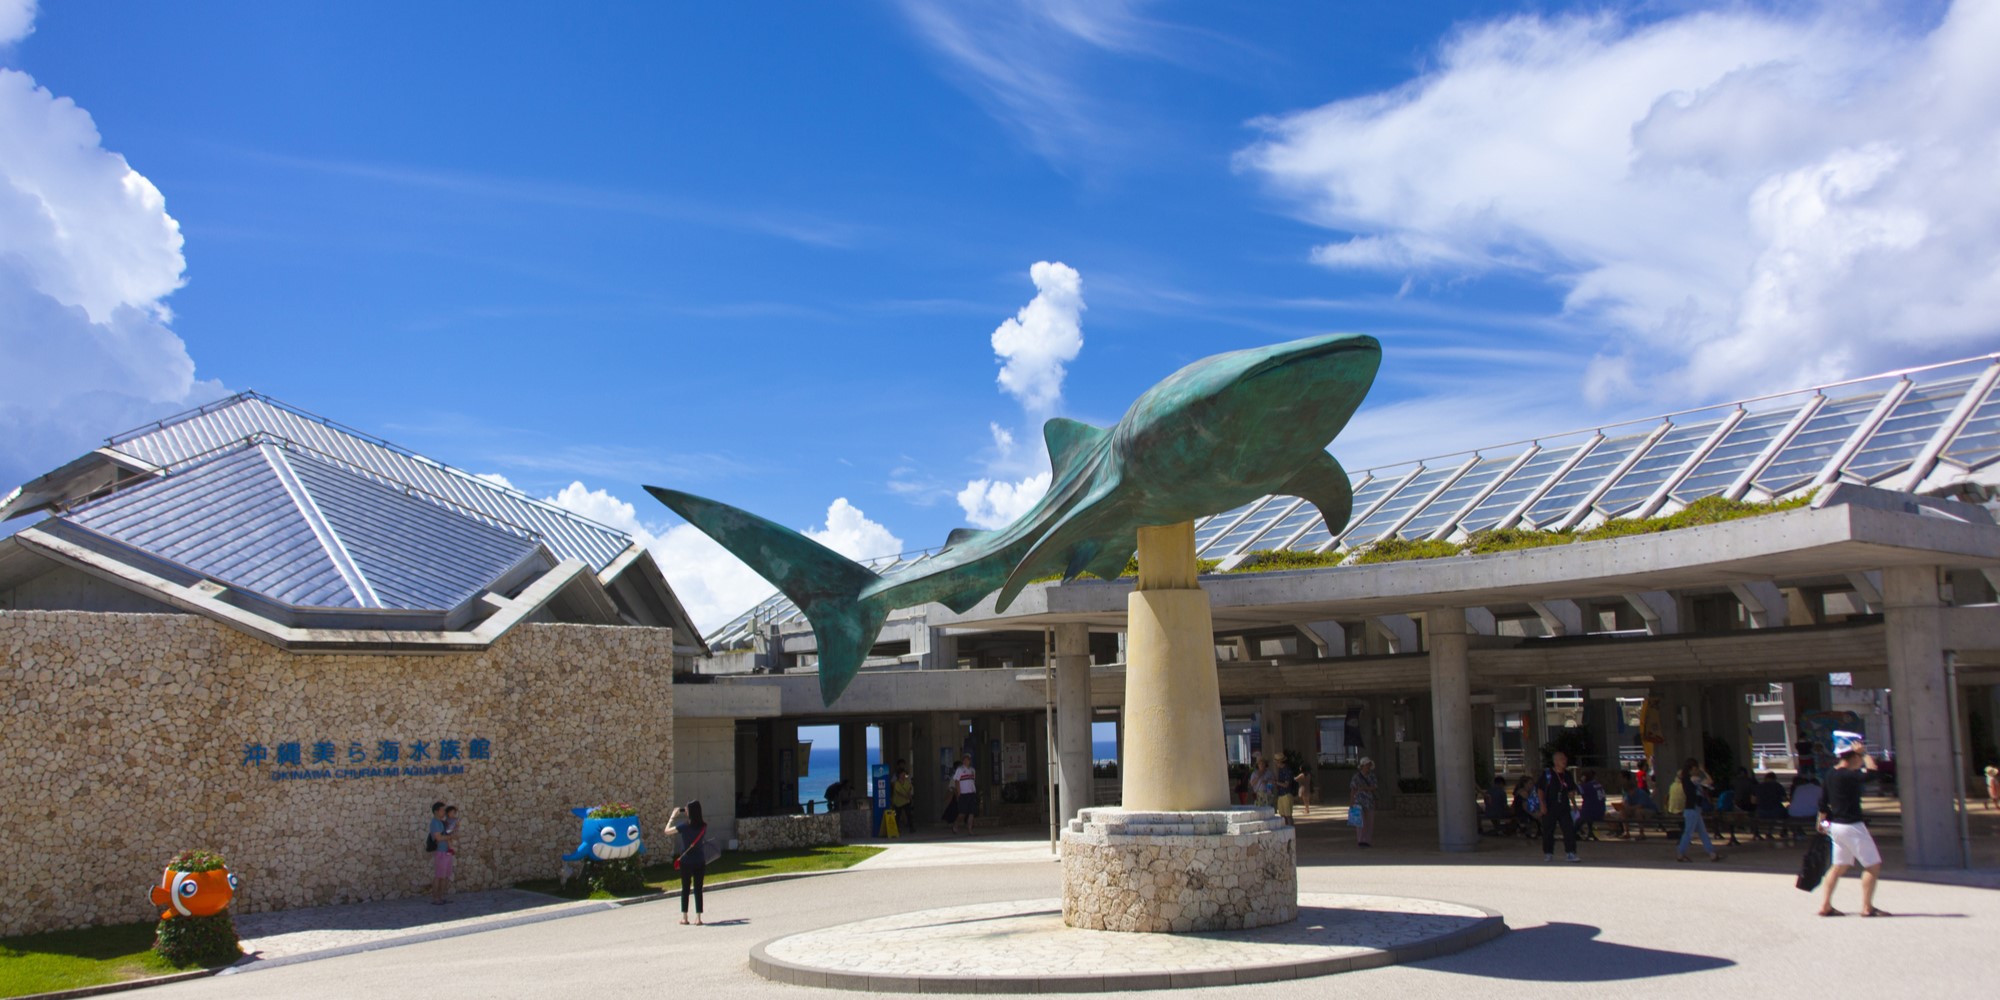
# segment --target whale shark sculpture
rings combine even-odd
[[[1058,573],[1066,580],[1085,572],[1115,580],[1135,550],[1138,527],[1174,524],[1229,509],[1271,493],[1297,496],[1315,504],[1336,536],[1350,517],[1352,496],[1348,475],[1325,449],[1366,396],[1380,363],[1380,343],[1366,335],[1328,335],[1211,356],[1179,370],[1141,395],[1115,427],[1106,429],[1061,417],[1043,426],[1053,476],[1048,492],[1032,509],[1004,528],[988,531],[955,529],[940,553],[882,576],[782,525],[731,506],[675,490],[646,486],[652,495],[743,560],[803,609],[816,634],[822,702],[831,706],[854,676],[892,610],[936,601],[961,614],[998,589],[996,610],[1005,610],[1030,580]]]

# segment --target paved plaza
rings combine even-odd
[[[1545,864],[1533,844],[1489,838],[1470,856],[1444,856],[1427,849],[1427,821],[1386,818],[1371,852],[1354,848],[1330,808],[1301,826],[1301,892],[1428,899],[1497,911],[1512,930],[1501,937],[1453,955],[1325,978],[1159,992],[1160,996],[1324,996],[1332,989],[1414,998],[1707,995],[1820,996],[1835,982],[1843,995],[1971,995],[1986,988],[1991,969],[1991,930],[2000,913],[1994,870],[1904,877],[1894,852],[1878,900],[1894,919],[1817,918],[1813,899],[1792,886],[1796,850],[1744,845],[1719,864],[1677,864],[1661,842],[1583,844],[1584,864]],[[708,899],[710,926],[681,928],[674,901],[649,902],[312,961],[154,988],[148,997],[557,997],[672,992],[716,998],[855,994],[770,982],[750,970],[751,949],[780,938],[925,910],[1049,899],[1059,893],[1059,867],[1027,831],[1000,831],[973,838],[906,842],[852,870],[796,880],[716,889]],[[942,972],[1008,963],[1007,942],[945,952],[914,926],[852,941],[858,951]],[[1997,823],[1975,812],[1974,837],[1993,842]],[[1855,909],[1859,888],[1843,882],[1839,901]]]

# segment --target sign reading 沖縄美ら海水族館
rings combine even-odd
[[[464,773],[468,764],[492,760],[492,742],[484,738],[468,739],[341,741],[323,740],[296,740],[273,743],[247,742],[242,745],[241,766],[265,769],[271,780],[328,780],[449,775]]]

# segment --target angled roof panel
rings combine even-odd
[[[1883,396],[1883,391],[1877,390],[1832,400],[1825,404],[1783,448],[1765,471],[1756,478],[1755,485],[1771,493],[1780,494],[1807,484],[1821,466],[1838,452],[1847,439],[1866,418]]]
[[[108,450],[160,467],[183,465],[221,447],[262,435],[296,443],[396,485],[409,484],[503,525],[522,527],[538,536],[560,558],[578,558],[599,572],[612,563],[631,544],[627,535],[563,509],[436,462],[254,393],[245,393],[109,439]]]
[[[1559,520],[1598,487],[1603,479],[1617,469],[1633,452],[1647,441],[1650,431],[1608,439],[1602,442],[1566,474],[1530,508],[1522,520],[1528,524],[1538,526]]]
[[[1672,497],[1684,502],[1723,492],[1785,427],[1805,404],[1800,403],[1777,409],[1748,415],[1673,489]]]
[[[1651,449],[1596,500],[1594,506],[1607,516],[1617,516],[1630,511],[1644,501],[1716,430],[1717,422],[1711,421],[1695,424],[1679,424],[1664,434]]]
[[[183,472],[124,489],[71,510],[63,519],[93,532],[234,587],[294,606],[358,608],[364,605],[314,531],[304,512],[292,501],[263,447],[243,447],[187,468]]]
[[[432,500],[386,487],[377,481],[302,454],[282,455],[307,489],[310,498],[361,575],[386,608],[450,610],[480,594],[537,550],[537,542],[517,531],[501,529]]]
[[[1399,532],[1402,537],[1417,538],[1429,535],[1508,469],[1520,455],[1516,452],[1499,458],[1483,458],[1420,512],[1406,523]]]

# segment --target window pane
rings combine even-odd
[[[1403,538],[1422,538],[1435,530],[1475,496],[1499,477],[1518,456],[1510,456],[1505,458],[1482,459],[1405,526],[1399,533]]]
[[[1524,520],[1536,526],[1547,524],[1563,516],[1586,496],[1627,457],[1646,440],[1647,434],[1635,434],[1603,441],[1582,461],[1566,475],[1528,511]]]
[[[1608,516],[1616,516],[1634,509],[1660,487],[1713,432],[1720,422],[1712,421],[1702,424],[1677,427],[1665,435],[1609,490],[1595,503],[1596,509]]]
[[[1684,502],[1719,493],[1728,487],[1763,450],[1801,409],[1802,404],[1746,416],[1702,462],[1673,490],[1673,496]]]
[[[1971,379],[1957,379],[1913,388],[1896,406],[1842,471],[1868,483],[1906,468],[1936,432],[1970,386]]]
[[[1459,527],[1468,532],[1483,530],[1491,527],[1528,497],[1576,453],[1580,445],[1546,450],[1538,453],[1462,521]]]
[[[1767,469],[1756,478],[1756,485],[1774,494],[1782,494],[1806,484],[1835,453],[1878,403],[1884,393],[1879,391],[1828,401],[1785,446]]]

